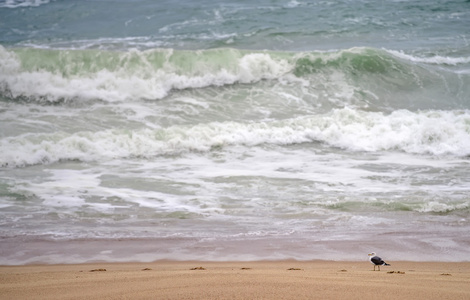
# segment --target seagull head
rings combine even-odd
[[[374,252],[370,253],[369,252],[368,256],[376,256],[376,253]]]

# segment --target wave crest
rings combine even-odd
[[[176,51],[169,49],[121,52],[90,50],[68,50],[20,49],[10,51],[0,47],[0,80],[3,92],[13,98],[23,97],[54,102],[79,98],[83,100],[98,99],[106,101],[124,101],[132,99],[162,99],[172,90],[178,90],[190,88],[202,88],[210,86],[219,86],[237,83],[251,83],[266,79],[278,78],[290,70],[290,65],[285,59],[276,57],[266,53],[253,53],[230,49],[224,49],[200,51]]]
[[[267,79],[285,86],[300,81],[314,93],[322,95],[321,90],[328,91],[338,85],[351,87],[350,92],[355,94],[357,102],[371,102],[373,107],[410,108],[431,109],[467,108],[469,103],[466,96],[470,91],[470,79],[468,75],[449,72],[445,70],[430,69],[421,65],[417,66],[414,61],[398,58],[387,51],[368,48],[355,48],[333,52],[304,52],[298,53],[266,51],[251,51],[228,48],[194,51],[175,50],[171,49],[135,50],[126,51],[35,49],[31,48],[5,49],[0,46],[0,93],[10,99],[23,98],[34,101],[53,102],[76,100],[82,101],[99,100],[108,102],[163,99],[173,91],[241,84],[256,84]],[[328,101],[338,101],[333,96]]]
[[[36,7],[41,5],[46,4],[50,2],[49,0],[7,0],[3,3],[0,3],[0,8],[4,7],[9,8],[28,7]]]
[[[365,112],[349,109],[338,109],[326,114],[267,122],[246,123],[232,122],[217,122],[187,126],[174,126],[159,129],[121,130],[107,130],[96,132],[80,132],[68,135],[62,132],[35,135],[28,134],[12,138],[3,139],[0,144],[0,166],[9,167],[48,163],[64,160],[77,160],[90,161],[129,157],[149,157],[161,155],[178,155],[185,152],[196,151],[206,152],[217,148],[238,145],[251,147],[263,144],[283,145],[316,142],[355,151],[400,151],[417,154],[468,156],[470,152],[470,111],[435,111],[423,112],[397,111],[389,115],[381,113]]]

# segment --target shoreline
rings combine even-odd
[[[323,260],[301,261],[293,260],[271,261],[229,261],[221,262],[199,261],[181,261],[162,260],[148,263],[135,262],[117,263],[100,262],[77,264],[46,264],[11,266],[0,266],[0,299],[244,299],[395,299],[400,296],[406,299],[470,299],[470,262],[428,262],[388,261],[392,266],[382,266],[380,271],[373,271],[373,266],[367,261],[327,261]]]
[[[343,237],[324,239],[313,234],[301,233],[285,236],[269,237],[246,237],[234,239],[225,238],[221,239],[206,237],[125,238],[121,239],[90,239],[56,240],[34,236],[25,236],[5,237],[0,244],[0,265],[63,264],[81,264],[91,262],[150,262],[167,260],[174,261],[258,261],[265,260],[274,261],[294,259],[300,261],[322,260],[329,261],[358,261],[367,260],[367,254],[373,250],[385,259],[391,261],[402,260],[428,262],[470,262],[468,249],[470,244],[463,230],[459,229],[456,233],[430,232],[424,233],[417,238],[419,232],[399,232],[385,231],[387,239],[372,239],[363,232],[361,237],[346,235],[351,232],[345,232]]]

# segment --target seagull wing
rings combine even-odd
[[[384,265],[385,263],[380,257],[376,256],[375,256],[371,258],[371,262],[376,265]]]

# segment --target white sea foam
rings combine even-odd
[[[394,92],[401,94],[404,88],[410,89],[410,95],[422,88],[424,82],[436,89],[435,95],[448,88],[450,101],[440,100],[433,108],[437,108],[453,103],[459,104],[464,101],[460,95],[466,92],[465,88],[466,77],[459,78],[462,84],[455,86],[450,84],[445,76],[425,72],[420,75],[411,68],[403,67],[399,74],[393,74],[394,60],[381,51],[368,48],[355,48],[329,53],[321,52],[299,53],[300,54],[253,51],[243,51],[235,49],[217,49],[202,51],[177,51],[170,49],[157,49],[142,51],[134,49],[122,52],[95,50],[7,49],[0,46],[0,91],[10,98],[22,98],[42,102],[53,102],[75,100],[82,102],[93,100],[100,100],[108,102],[124,102],[140,100],[157,100],[165,98],[173,91],[233,85],[238,83],[249,84],[257,84],[266,80],[271,81],[271,87],[278,83],[287,89],[294,84],[302,82],[303,98],[311,95],[321,100],[314,103],[321,107],[323,101],[337,107],[343,107],[345,103],[363,105],[383,107]],[[416,99],[416,106],[428,108],[431,101]],[[376,72],[387,72],[387,76],[372,76]],[[361,75],[359,82],[356,75],[358,71]],[[411,81],[406,79],[409,74]]]
[[[448,213],[453,211],[458,210],[458,211],[470,208],[470,204],[469,202],[457,203],[445,203],[437,201],[431,201],[421,205],[421,206],[417,211],[425,213]]]
[[[13,97],[24,97],[45,100],[53,102],[61,100],[78,99],[82,100],[97,99],[108,101],[122,101],[134,99],[163,99],[172,89],[201,88],[211,86],[219,86],[237,83],[251,83],[266,79],[277,78],[291,70],[292,66],[286,61],[282,59],[275,59],[268,54],[262,53],[250,53],[243,55],[225,68],[219,68],[212,70],[210,65],[195,65],[195,71],[183,71],[176,65],[168,61],[164,63],[162,68],[153,69],[145,56],[144,52],[132,51],[119,58],[123,60],[133,55],[142,61],[137,70],[127,69],[125,63],[116,70],[108,70],[105,66],[95,71],[81,70],[75,74],[63,75],[69,71],[40,69],[26,70],[22,68],[20,59],[12,52],[0,46],[0,86]],[[168,55],[171,59],[172,51],[167,51]]]
[[[295,8],[301,5],[302,4],[304,3],[301,3],[296,0],[292,0],[288,2],[284,7],[289,8]]]
[[[155,40],[146,36],[140,36],[136,37],[126,37],[86,39],[77,39],[72,41],[56,40],[51,40],[47,42],[42,42],[38,43],[34,41],[25,41],[18,44],[18,46],[39,49],[83,50],[88,49],[118,50],[122,50],[123,46],[126,49],[134,49],[132,48],[145,49],[168,48],[172,45],[164,39],[162,40]]]
[[[263,144],[289,145],[317,141],[333,146],[356,151],[401,151],[418,154],[447,155],[465,156],[470,155],[470,113],[466,111],[434,111],[424,112],[396,111],[389,115],[381,113],[365,112],[345,108],[332,111],[331,113],[276,121],[251,123],[225,122],[217,122],[187,126],[173,126],[166,128],[130,130],[105,130],[97,132],[79,132],[72,134],[60,132],[48,134],[24,134],[20,136],[1,139],[0,144],[0,166],[17,166],[47,163],[63,160],[77,160],[90,161],[134,156],[145,157],[182,153],[190,151],[208,151],[215,147],[222,147],[239,145],[252,146]]]
[[[428,57],[419,57],[404,53],[403,51],[388,50],[386,51],[397,57],[408,60],[414,62],[433,64],[453,65],[464,64],[470,63],[470,57],[448,57],[436,55]]]
[[[0,2],[0,8],[3,7],[11,8],[24,7],[36,7],[51,2],[48,0],[5,0],[4,3]]]

